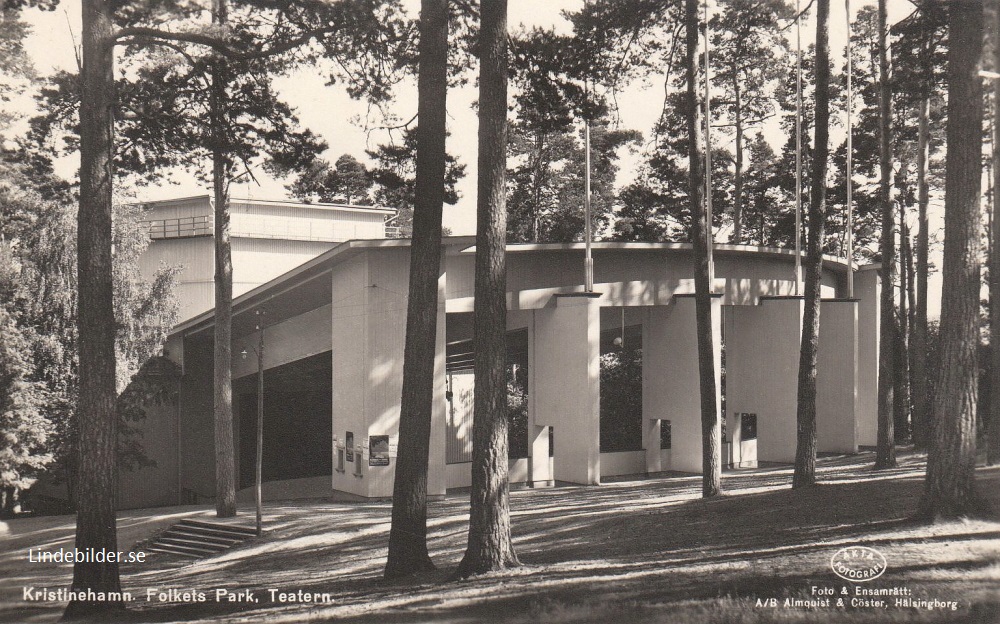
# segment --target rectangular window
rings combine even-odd
[[[671,449],[672,442],[671,435],[671,420],[661,420],[660,423],[661,426],[660,431],[660,446],[661,450],[666,450]]]
[[[357,447],[354,453],[355,458],[354,467],[355,465],[354,475],[357,477],[363,477],[363,453],[361,447]]]

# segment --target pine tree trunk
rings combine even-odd
[[[976,401],[977,397],[980,270],[979,262],[981,158],[983,109],[981,80],[978,75],[983,39],[983,9],[981,1],[969,1],[949,4],[948,107],[946,168],[945,233],[942,275],[943,281],[940,339],[941,362],[933,409],[932,441],[929,452],[924,494],[919,507],[919,515],[926,519],[967,515],[981,510],[981,502],[976,493],[974,479],[976,448]]]
[[[743,128],[741,104],[741,95],[738,80],[734,83],[735,101],[735,161],[734,184],[733,213],[733,234],[730,242],[740,245],[743,241],[743,191],[744,181]]]
[[[539,130],[536,139],[536,146],[537,156],[533,173],[533,185],[532,192],[534,200],[531,215],[530,242],[539,242],[540,231],[541,201],[542,176],[544,168],[543,155],[545,144],[546,135]]]
[[[815,114],[815,145],[812,160],[811,189],[809,205],[807,248],[804,265],[804,303],[797,394],[797,443],[793,482],[793,488],[814,486],[817,445],[816,398],[817,358],[820,322],[822,259],[822,247],[825,234],[827,164],[829,152],[829,86],[830,82],[829,35],[828,27],[830,8],[829,0],[818,0],[817,7]]]
[[[506,207],[505,203],[507,111],[507,0],[484,0],[481,4],[478,192],[474,323],[475,378],[470,523],[467,549],[458,570],[458,576],[463,577],[503,569],[518,563],[512,544],[509,510],[507,382],[506,375],[506,282],[505,251]]]
[[[914,426],[913,395],[914,391],[914,363],[915,357],[913,336],[916,324],[916,294],[915,290],[916,278],[916,273],[914,261],[912,233],[908,225],[904,224],[906,233],[901,251],[904,258],[904,267],[907,278],[906,296],[907,306],[907,323],[908,329],[906,345],[906,351],[903,356],[906,362],[907,374],[907,405],[909,409],[909,425],[910,443],[913,444]]]
[[[685,0],[686,52],[686,73],[688,105],[689,173],[689,198],[692,217],[692,236],[695,288],[697,344],[698,348],[703,454],[703,497],[709,497],[721,494],[721,426],[716,398],[714,350],[712,336],[712,298],[708,255],[709,233],[704,177],[705,155],[701,119],[704,115],[703,102],[699,102],[697,84],[699,65],[699,25],[697,0]]]
[[[929,95],[921,100],[919,114],[918,147],[918,230],[916,248],[916,281],[917,299],[912,339],[914,356],[913,361],[913,441],[916,449],[926,449],[928,444],[929,410],[929,391],[927,361],[928,254],[929,243],[928,220],[927,210],[929,201],[928,177],[929,157]]]
[[[438,286],[441,263],[441,241],[445,167],[448,19],[448,0],[422,0],[419,30],[418,122],[417,133],[416,182],[411,248],[398,453],[394,482],[392,516],[385,578],[395,578],[434,569],[427,548],[427,487],[438,307]]]
[[[908,396],[908,379],[906,325],[904,315],[906,310],[899,310],[897,317],[896,332],[894,345],[896,349],[894,356],[896,365],[894,369],[893,388],[894,399],[893,406],[893,429],[894,435],[893,440],[894,444],[904,444],[909,431]]]
[[[894,391],[898,330],[897,326],[893,291],[895,280],[894,216],[891,197],[892,170],[891,153],[891,87],[889,78],[888,35],[886,0],[879,0],[878,10],[879,46],[879,109],[880,179],[879,196],[882,224],[880,249],[881,259],[880,344],[878,386],[878,427],[875,469],[893,468],[896,464],[894,432]]]
[[[906,239],[908,235],[905,219],[905,207],[902,201],[899,201],[899,286],[898,293],[899,303],[897,319],[896,353],[895,357],[896,365],[894,369],[894,443],[903,442],[909,435],[909,395],[908,336],[909,328],[908,317],[909,313],[907,297],[908,283],[908,271],[906,249]]]
[[[229,182],[230,172],[225,119],[227,73],[227,62],[221,58],[213,62],[210,121],[211,125],[213,178],[215,266],[214,353],[214,393],[216,484],[216,512],[218,517],[232,517],[236,515],[235,457],[232,396],[231,341],[233,283],[230,230]],[[214,0],[213,23],[224,26],[227,21],[227,0]]]
[[[1000,199],[1000,143],[1000,80],[993,79],[993,173],[994,177],[993,186],[991,248],[989,269],[991,370],[990,385],[991,391],[988,419],[986,423],[987,445],[987,465],[1000,464],[1000,225],[997,221],[1000,216],[1000,211],[997,207]],[[1000,68],[1000,45],[994,45],[994,68]],[[1000,28],[1000,7],[996,12],[996,26]]]
[[[80,200],[78,218],[78,298],[79,390],[77,416],[79,420],[76,549],[118,551],[115,513],[117,420],[115,409],[116,390],[115,321],[113,302],[112,262],[112,179],[114,88],[111,4],[105,0],[82,0],[82,60],[80,122]],[[72,591],[120,592],[118,562],[75,562],[73,570]],[[64,615],[66,619],[93,617],[101,613],[124,608],[122,601],[97,601],[75,600],[69,603]]]

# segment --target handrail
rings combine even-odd
[[[145,222],[148,226],[149,235],[152,240],[206,236],[212,236],[213,223],[210,215],[199,215],[201,216],[183,217],[170,219],[150,220]]]

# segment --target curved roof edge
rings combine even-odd
[[[364,250],[387,248],[404,248],[410,246],[410,239],[363,239],[341,242],[327,251],[279,276],[233,299],[233,315],[244,312],[263,301],[273,297],[294,285],[331,271],[333,266]],[[653,252],[664,251],[686,252],[693,248],[692,243],[654,242],[594,242],[591,247],[595,252],[619,250],[629,250]],[[794,250],[746,245],[716,244],[713,251],[722,255],[764,255],[791,261],[795,254]],[[507,253],[518,253],[539,251],[556,252],[582,251],[586,245],[581,242],[566,243],[513,243],[506,246]],[[442,244],[449,253],[475,253],[475,235],[443,237]],[[214,321],[214,308],[178,324],[170,331],[170,335],[195,331]],[[824,266],[845,274],[848,268],[845,259],[824,254]],[[268,292],[277,289],[276,294]]]

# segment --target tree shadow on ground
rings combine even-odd
[[[388,503],[304,503],[268,505],[266,538],[211,558],[178,567],[157,564],[123,569],[123,584],[138,597],[121,621],[154,622],[199,620],[296,622],[304,618],[357,622],[492,621],[604,621],[621,617],[607,608],[626,610],[655,620],[670,621],[661,610],[688,604],[742,603],[751,597],[801,595],[814,583],[840,583],[829,567],[830,556],[842,546],[862,544],[878,547],[890,561],[885,583],[908,583],[927,591],[960,591],[969,597],[966,616],[976,604],[1000,604],[1000,524],[989,521],[958,521],[929,526],[911,521],[922,489],[922,457],[903,453],[898,469],[872,472],[869,455],[820,458],[821,486],[792,491],[789,466],[726,474],[724,484],[731,494],[706,501],[700,498],[700,477],[678,476],[611,483],[600,487],[573,487],[512,492],[511,501],[515,545],[524,567],[455,583],[448,578],[465,550],[468,498],[453,497],[430,504],[429,547],[440,570],[423,578],[392,582],[382,580],[391,507]],[[212,589],[220,587],[257,590],[261,602],[245,606],[227,603],[165,604],[144,601],[147,588]],[[266,589],[330,593],[331,605],[272,603]],[[980,489],[999,508],[1000,468],[979,471]],[[696,621],[729,621],[731,614],[694,616]]]

